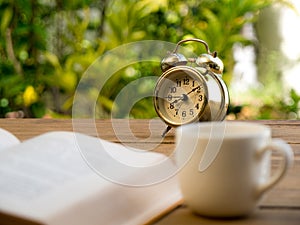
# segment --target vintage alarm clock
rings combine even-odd
[[[173,52],[169,53],[161,62],[161,68],[163,73],[159,78],[155,87],[153,100],[155,109],[158,115],[168,126],[161,136],[164,136],[171,128],[194,122],[209,121],[221,121],[225,118],[229,103],[229,96],[227,87],[222,79],[223,67],[223,62],[217,56],[217,52],[210,52],[208,45],[205,41],[193,38],[179,41],[176,46]],[[207,52],[195,58],[187,58],[183,55],[178,53],[178,49],[181,44],[189,41],[199,42],[204,45]]]

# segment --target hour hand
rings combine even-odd
[[[172,98],[170,99],[175,98],[182,98],[182,95],[179,96],[175,96],[171,95],[163,98],[167,99]]]
[[[182,94],[182,95],[178,97],[179,96],[175,96],[179,98],[175,100],[170,104],[174,104],[177,103],[177,102],[182,100],[183,101],[187,101],[188,99],[188,98],[187,94]]]

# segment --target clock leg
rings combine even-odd
[[[163,132],[161,136],[164,137],[165,137],[166,134],[170,131],[172,127],[171,126],[167,126],[166,130]]]

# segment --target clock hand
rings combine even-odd
[[[170,103],[170,104],[174,104],[181,100],[181,98],[180,98],[178,99],[177,99]]]
[[[182,96],[181,96],[177,99],[170,103],[173,104],[177,103],[177,102],[182,100],[185,101],[189,98],[188,97],[186,94],[182,94]]]
[[[164,99],[173,98],[182,98],[182,96],[169,96],[171,97],[168,96],[163,98],[166,98]]]
[[[194,88],[185,95],[188,95],[193,92],[197,90],[198,89],[200,89],[200,85]]]

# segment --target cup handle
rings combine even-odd
[[[275,173],[271,177],[268,181],[263,184],[260,185],[257,190],[257,196],[259,197],[274,186],[274,185],[278,183],[279,179],[280,181],[286,173],[288,169],[292,164],[293,162],[294,154],[292,149],[289,144],[288,144],[284,141],[281,139],[272,139],[270,144],[264,148],[260,151],[259,150],[259,155],[262,156],[265,152],[270,150],[279,152],[283,157],[283,161],[280,166]]]

